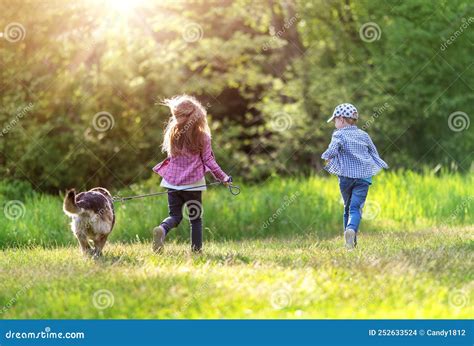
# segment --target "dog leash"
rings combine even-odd
[[[215,185],[221,184],[221,182],[215,182],[211,183],[198,186],[194,186],[182,189],[178,189],[170,191],[165,191],[147,194],[138,195],[134,196],[129,196],[125,197],[115,196],[113,198],[113,202],[123,202],[128,200],[137,199],[155,196],[178,192],[179,191],[183,191]],[[230,183],[228,186],[229,191],[232,195],[237,196],[240,192],[240,187],[236,185],[232,185],[231,183],[232,181],[232,177],[230,177],[229,182]]]

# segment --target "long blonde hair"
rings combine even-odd
[[[194,97],[183,94],[163,101],[162,104],[169,107],[172,115],[169,120],[164,133],[164,139],[162,145],[162,151],[171,156],[175,156],[190,153],[196,154],[201,152],[205,143],[206,137],[211,137],[211,132],[207,122],[207,112],[203,105]]]

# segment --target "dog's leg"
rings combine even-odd
[[[92,253],[92,248],[88,240],[87,233],[87,224],[83,222],[83,220],[79,217],[74,217],[72,220],[71,224],[71,228],[74,235],[77,238],[81,248],[81,250],[84,256],[91,255]]]
[[[75,235],[79,242],[83,255],[91,255],[92,253],[92,248],[85,235],[81,233],[75,233]]]
[[[101,235],[94,239],[94,243],[95,247],[94,252],[94,257],[100,257],[102,254],[102,249],[104,248],[108,235],[109,234],[104,234],[106,235]]]

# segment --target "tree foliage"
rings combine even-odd
[[[208,107],[216,157],[231,174],[250,180],[261,180],[273,174],[308,174],[321,169],[320,154],[328,142],[332,128],[324,122],[338,103],[353,102],[361,113],[360,123],[371,135],[391,167],[443,166],[467,171],[472,166],[473,128],[453,132],[447,119],[455,112],[465,113],[469,122],[474,102],[472,45],[474,33],[473,5],[467,1],[388,1],[384,2],[267,0],[251,1],[138,1],[134,7],[120,9],[111,1],[82,0],[75,2],[25,0],[21,2],[6,0],[0,4],[4,32],[0,44],[1,73],[0,88],[0,169],[4,177],[30,181],[37,189],[53,191],[67,187],[89,187],[99,185],[121,188],[151,175],[151,167],[163,158],[160,148],[163,127],[169,112],[158,103],[164,98],[181,93],[194,94]],[[361,30],[366,23],[375,23],[380,30],[376,40],[368,43]],[[20,40],[7,34],[7,24],[20,24]]]

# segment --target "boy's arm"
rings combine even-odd
[[[388,168],[388,165],[381,159],[375,146],[369,135],[367,133],[368,145],[368,149],[369,153],[375,161],[381,165],[381,167],[386,168]]]
[[[202,159],[204,164],[209,170],[216,179],[222,182],[226,182],[229,180],[229,176],[224,172],[216,162],[214,154],[212,150],[211,141],[211,137],[206,137],[205,144],[202,153]]]
[[[341,146],[342,142],[339,138],[338,139],[334,133],[328,148],[327,149],[321,156],[321,158],[325,160],[329,160],[333,158],[339,153]]]

